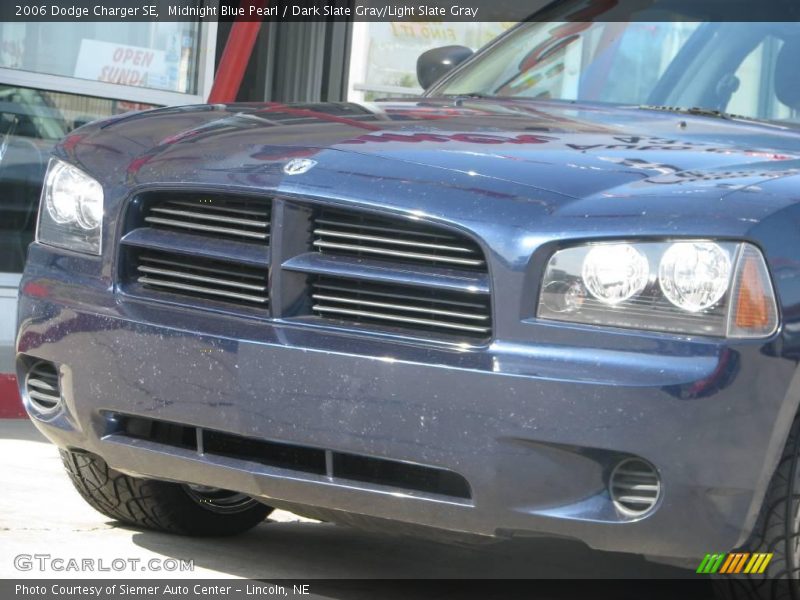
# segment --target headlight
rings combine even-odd
[[[607,244],[592,247],[584,259],[582,269],[582,276],[583,282],[590,294],[602,302],[613,305],[620,303],[641,292],[647,284],[649,276],[649,265],[647,259],[643,253],[630,244]]]
[[[560,250],[551,257],[544,276],[537,312],[539,318],[581,323],[679,333],[748,338],[766,337],[774,333],[778,324],[776,300],[764,258],[758,249],[747,243],[700,241],[630,243],[597,243]]]
[[[104,211],[104,199],[102,185],[79,169],[54,157],[49,163],[42,194],[37,239],[41,243],[53,245],[77,251],[101,255],[102,224]]]
[[[659,267],[659,283],[662,291],[669,301],[676,306],[691,312],[697,312],[713,306],[718,303],[728,289],[731,269],[731,261],[728,253],[715,243],[703,242],[674,243],[668,248],[661,259]]]

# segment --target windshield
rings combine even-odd
[[[759,119],[797,122],[800,108],[800,80],[796,70],[800,60],[800,23],[606,22],[538,22],[523,24],[431,91],[431,95],[478,95],[550,100],[562,100],[709,109]]]

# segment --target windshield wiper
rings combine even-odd
[[[744,121],[761,125],[779,128],[793,128],[797,125],[789,122],[759,118],[748,116],[730,113],[714,109],[710,109],[699,107],[677,107],[654,105],[639,105],[637,109],[670,112],[678,114],[686,114],[694,116],[704,116],[728,120]]]
[[[697,107],[678,107],[658,105],[641,105],[637,108],[644,110],[649,110],[669,112],[699,116],[713,117],[727,120],[738,119],[744,119],[751,120],[746,117],[725,112],[720,110]]]
[[[492,95],[479,92],[467,92],[469,93],[464,93],[444,94],[440,97],[459,99],[457,98],[478,99],[491,99],[497,97]]]

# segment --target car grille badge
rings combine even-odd
[[[286,163],[283,168],[283,172],[288,175],[297,175],[306,173],[317,164],[317,161],[304,158],[295,158]]]

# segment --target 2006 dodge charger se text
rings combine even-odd
[[[550,534],[578,539],[599,550],[634,552],[665,563],[701,558],[708,551],[774,552],[763,578],[790,573],[800,560],[798,403],[800,399],[800,132],[794,119],[800,109],[800,25],[793,23],[570,23],[523,23],[451,70],[420,98],[361,104],[231,104],[167,108],[120,116],[78,128],[56,148],[46,176],[36,240],[31,246],[20,293],[17,375],[26,407],[39,429],[61,448],[65,466],[84,499],[104,514],[139,526],[195,535],[231,534],[250,528],[276,506],[330,521],[497,537]],[[451,46],[422,56],[420,79],[463,59],[466,49]],[[768,69],[755,76],[745,68],[756,52]]]

